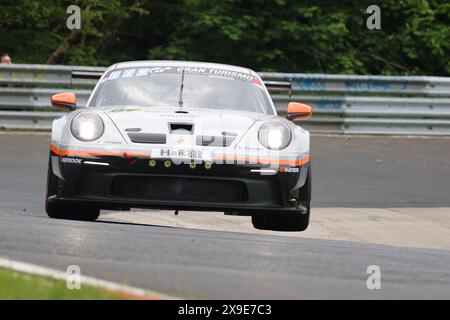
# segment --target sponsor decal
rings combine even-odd
[[[160,112],[159,117],[167,118],[171,121],[182,121],[186,119],[187,118],[191,119],[192,118],[197,118],[201,117],[199,115],[189,114],[175,114],[161,113]],[[206,112],[206,109],[205,110]]]
[[[155,73],[172,73],[179,74],[183,72],[183,70],[185,74],[196,74],[201,75],[221,77],[226,79],[235,80],[239,80],[248,81],[258,86],[262,86],[262,82],[256,77],[248,73],[239,72],[230,70],[213,68],[197,67],[169,67],[157,66],[155,67],[137,68],[117,70],[110,73],[103,81],[107,81],[127,78],[134,77],[139,77],[148,76]]]
[[[279,167],[279,172],[286,173],[297,173],[299,172],[299,168],[297,167],[281,167],[280,169]]]
[[[114,109],[110,112],[116,113],[121,112],[134,112],[143,110],[141,108],[131,107],[119,107]]]
[[[251,84],[252,83],[256,85],[261,87],[263,86],[262,82],[258,79],[255,78],[251,80]]]
[[[202,150],[188,149],[169,149],[153,149],[151,154],[152,158],[159,159],[163,158],[178,159],[184,159],[203,160],[207,161],[212,159],[212,156],[210,152]]]
[[[82,163],[82,159],[78,158],[62,158],[62,162],[64,163],[75,164],[80,164]]]
[[[160,73],[171,70],[173,68],[169,67],[153,67],[155,68],[150,68],[148,71],[148,73]]]
[[[197,74],[208,75],[228,77],[230,78],[251,81],[257,78],[249,74],[238,72],[227,70],[211,68],[207,68],[185,67],[179,67],[181,68],[177,68],[177,72],[181,73],[184,70],[185,73],[190,74]]]
[[[136,69],[128,69],[124,71],[122,75],[122,78],[129,78],[133,77],[136,71]]]
[[[109,76],[106,80],[114,80],[119,79],[122,72],[123,71],[113,71],[115,72],[111,72]]]
[[[202,157],[202,151],[198,150],[186,150],[182,149],[178,150],[165,149],[161,149],[160,155],[163,156],[185,157],[193,159],[201,159]]]

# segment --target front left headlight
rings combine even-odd
[[[82,141],[87,142],[93,141],[99,139],[103,135],[104,129],[104,123],[100,116],[93,112],[81,112],[72,119],[71,126],[71,131],[73,136],[77,139]]]
[[[269,149],[276,150],[281,150],[287,147],[291,141],[292,137],[291,131],[287,124],[279,120],[273,120],[265,123],[260,127],[258,135],[259,140],[261,144],[265,147]]]

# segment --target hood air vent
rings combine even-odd
[[[183,123],[170,123],[169,125],[170,133],[179,133],[192,134],[193,130],[193,124]]]

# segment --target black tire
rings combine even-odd
[[[99,217],[100,213],[100,209],[87,206],[77,205],[68,205],[49,202],[47,200],[46,205],[46,210],[47,214],[50,218],[61,219],[73,220],[84,221],[95,221]]]
[[[93,207],[81,205],[68,205],[49,201],[49,197],[53,196],[57,194],[58,183],[58,179],[53,173],[50,155],[49,158],[47,180],[47,189],[45,203],[45,207],[47,214],[50,218],[63,219],[85,221],[95,221],[99,217],[100,213],[100,209]]]
[[[252,223],[254,228],[262,230],[281,231],[302,231],[306,230],[309,224],[309,219],[310,215],[308,210],[308,212],[304,214],[298,213],[284,213],[264,214],[252,215]]]
[[[283,231],[303,231],[307,229],[309,224],[310,216],[311,187],[311,167],[310,167],[305,185],[301,189],[299,194],[300,204],[307,209],[305,213],[282,213],[262,214],[252,215],[252,223],[254,228],[262,230]]]

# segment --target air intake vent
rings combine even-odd
[[[112,196],[131,199],[147,199],[161,201],[196,201],[218,203],[216,202],[227,203],[234,203],[248,201],[248,192],[245,184],[240,181],[236,181],[213,179],[203,179],[192,176],[186,178],[167,175],[163,177],[155,176],[119,176],[115,177],[112,183]]]
[[[135,143],[152,144],[165,144],[166,142],[166,136],[165,134],[147,133],[128,133],[128,135],[131,141]]]
[[[235,137],[229,136],[197,136],[196,139],[196,144],[202,146],[227,147],[230,146],[234,141]]]
[[[193,128],[193,124],[183,123],[170,123],[169,125],[170,133],[183,133],[192,134]]]

